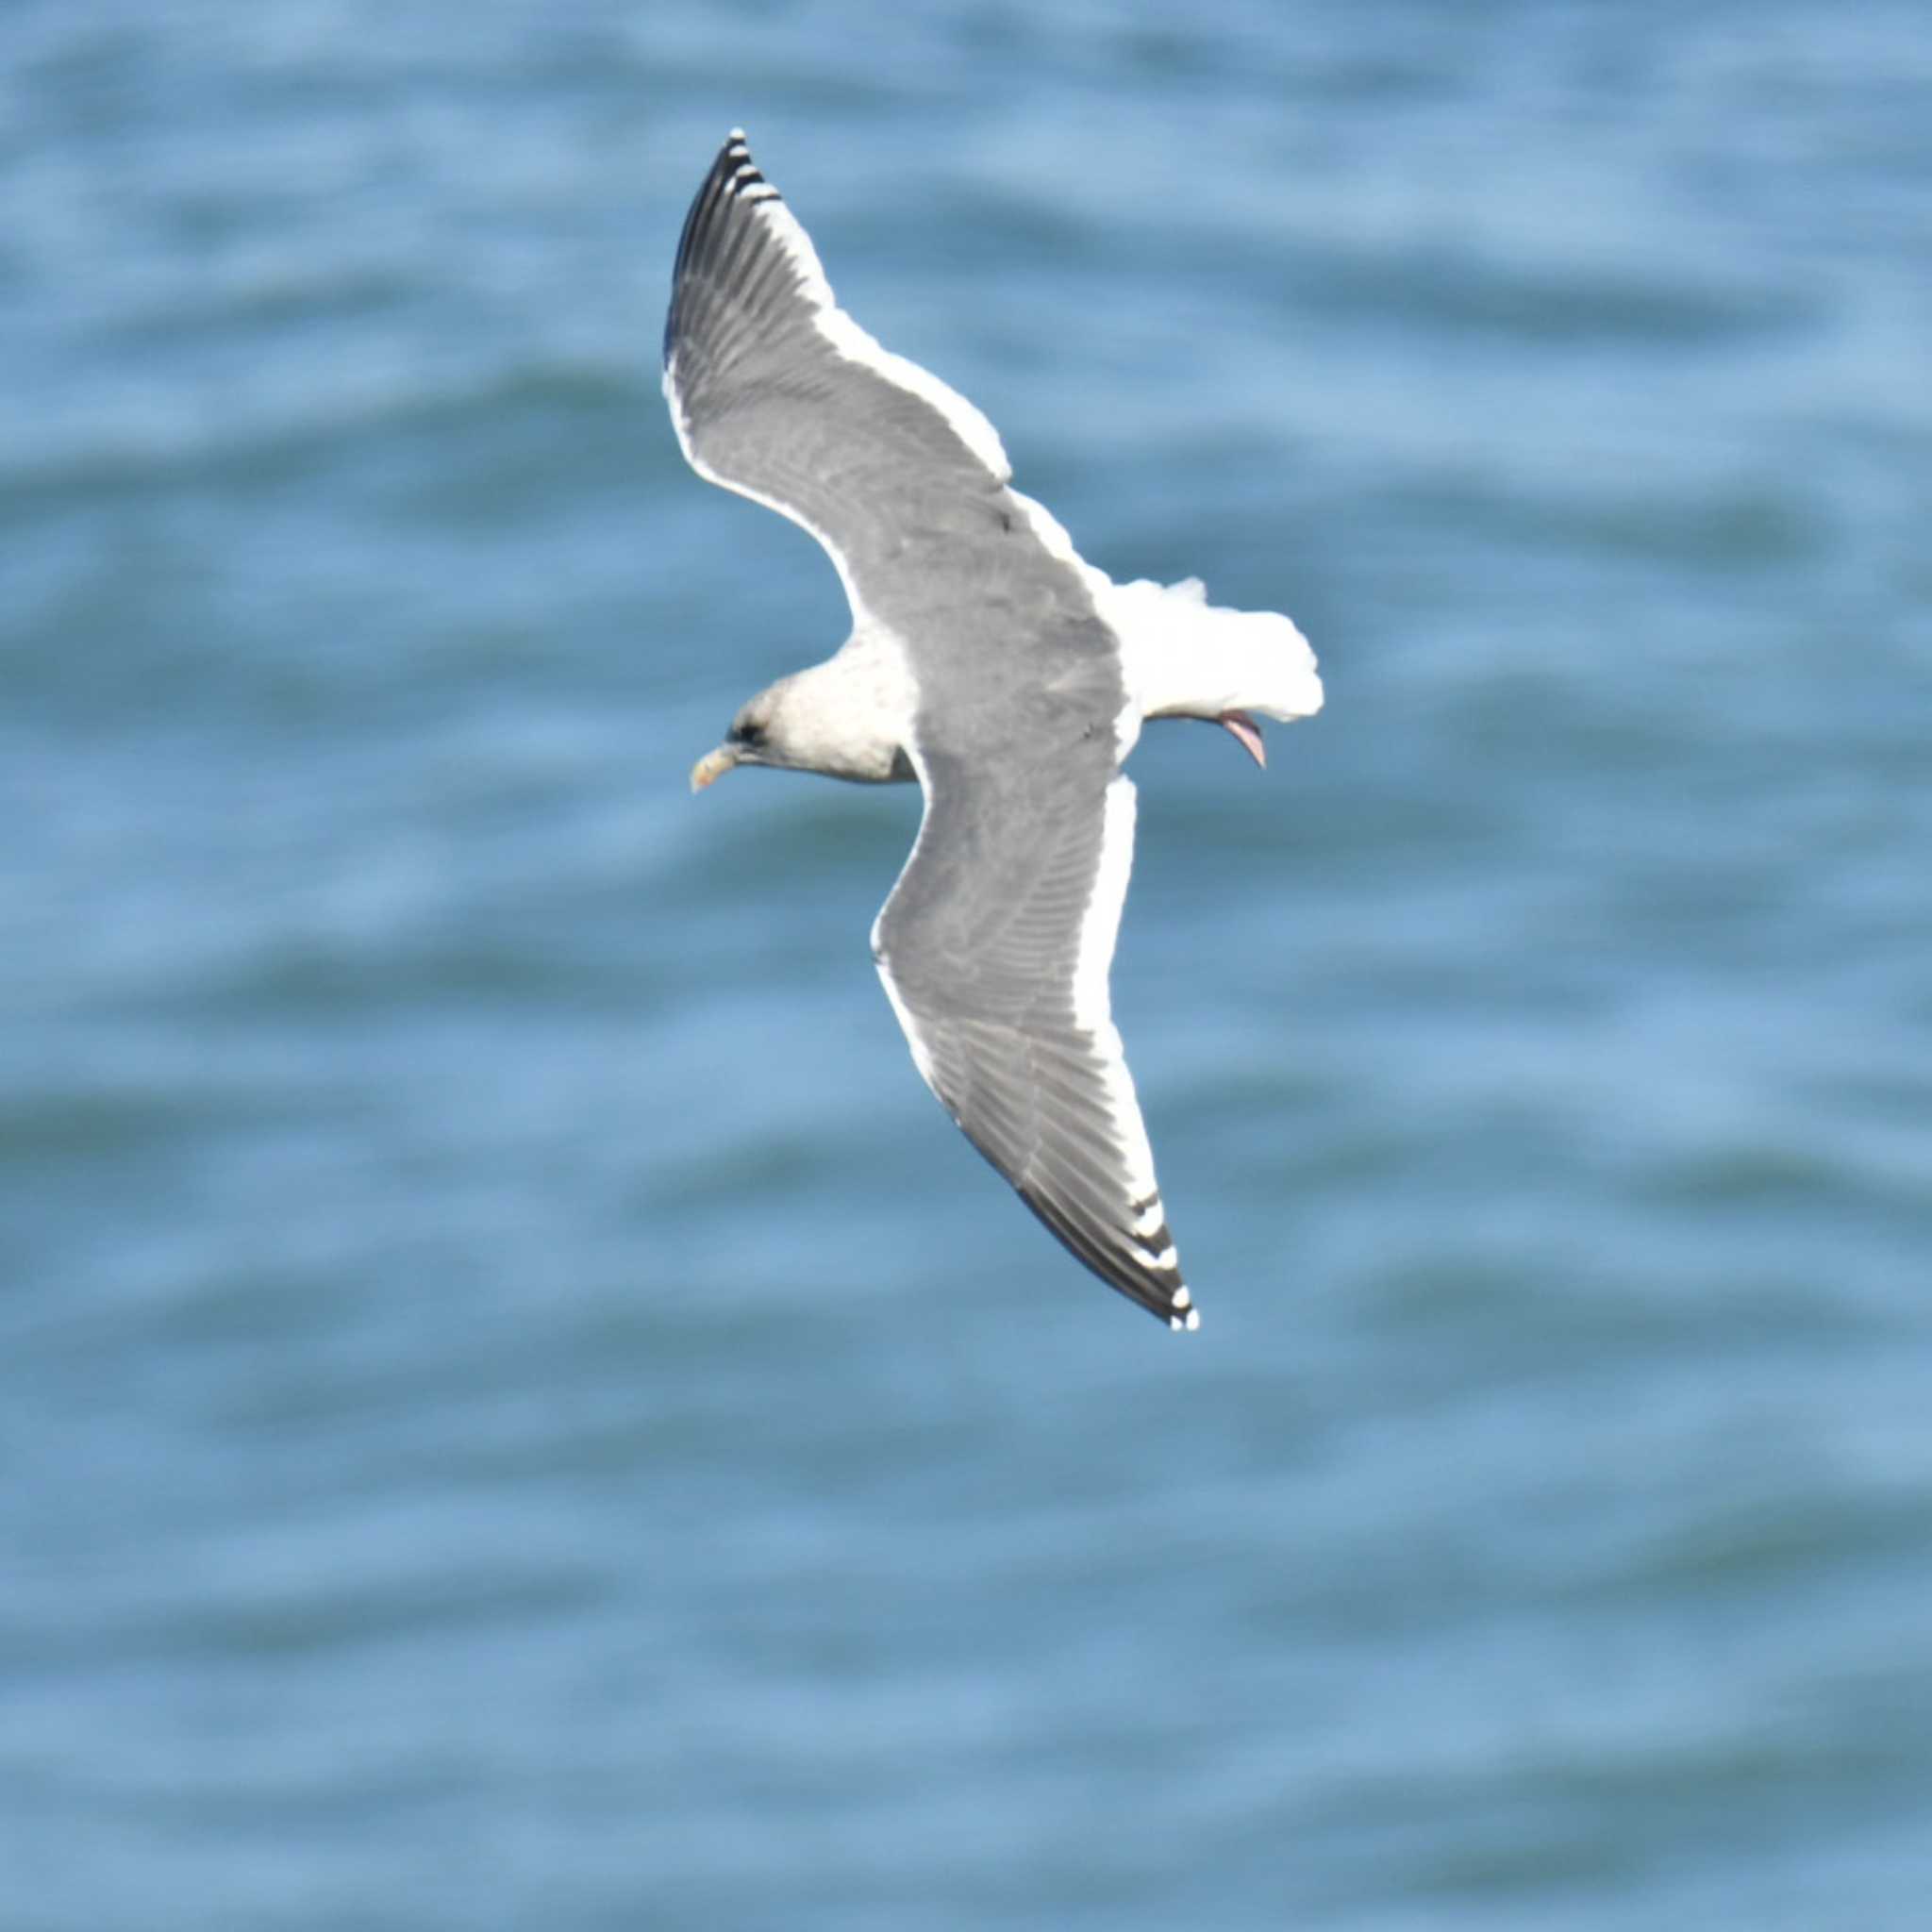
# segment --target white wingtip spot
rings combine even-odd
[[[1171,1330],[1191,1332],[1198,1330],[1200,1324],[1198,1310],[1190,1307],[1184,1316],[1176,1313],[1169,1318]]]
[[[1172,1306],[1178,1310],[1186,1310],[1191,1307],[1191,1296],[1187,1287],[1183,1285],[1176,1290],[1172,1299]]]

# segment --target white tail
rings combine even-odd
[[[1284,722],[1311,715],[1322,708],[1324,694],[1313,652],[1291,620],[1275,612],[1241,610],[1207,604],[1204,583],[1192,577],[1168,587],[1147,580],[1095,587],[1101,614],[1121,638],[1127,683],[1141,715],[1215,718],[1232,710],[1257,712]]]

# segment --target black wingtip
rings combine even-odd
[[[673,293],[663,338],[663,359],[667,369],[671,364],[678,322],[678,295],[687,274],[722,232],[730,205],[742,200],[760,202],[781,200],[776,189],[767,181],[753,160],[742,127],[734,127],[727,135],[691,206],[682,227],[673,272]]]
[[[750,186],[764,183],[765,179],[753,159],[745,132],[741,127],[734,127],[727,136],[715,159],[711,173],[725,192],[738,192]]]

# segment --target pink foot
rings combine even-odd
[[[1230,732],[1261,768],[1266,769],[1266,756],[1259,724],[1250,714],[1241,710],[1232,710],[1220,715],[1217,721]]]

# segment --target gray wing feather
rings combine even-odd
[[[1067,1248],[1108,1283],[1173,1326],[1195,1324],[1160,1201],[1143,1124],[1110,1015],[1083,1008],[1076,985],[1083,968],[1104,984],[1119,924],[1119,892],[1108,902],[1108,840],[1127,841],[1110,858],[1123,890],[1132,840],[1132,788],[1099,747],[1045,762],[974,761],[935,750],[917,758],[927,801],[920,840],[874,929],[874,955],[922,1073],[961,1129]]]
[[[1033,624],[1091,613],[1091,596],[1059,531],[1037,506],[1008,488],[1010,468],[994,429],[973,405],[928,372],[883,348],[837,306],[810,241],[735,134],[723,149],[689,213],[677,254],[665,337],[665,391],[683,450],[701,475],[778,510],[809,530],[833,556],[855,610],[913,639],[948,638],[962,589]]]

